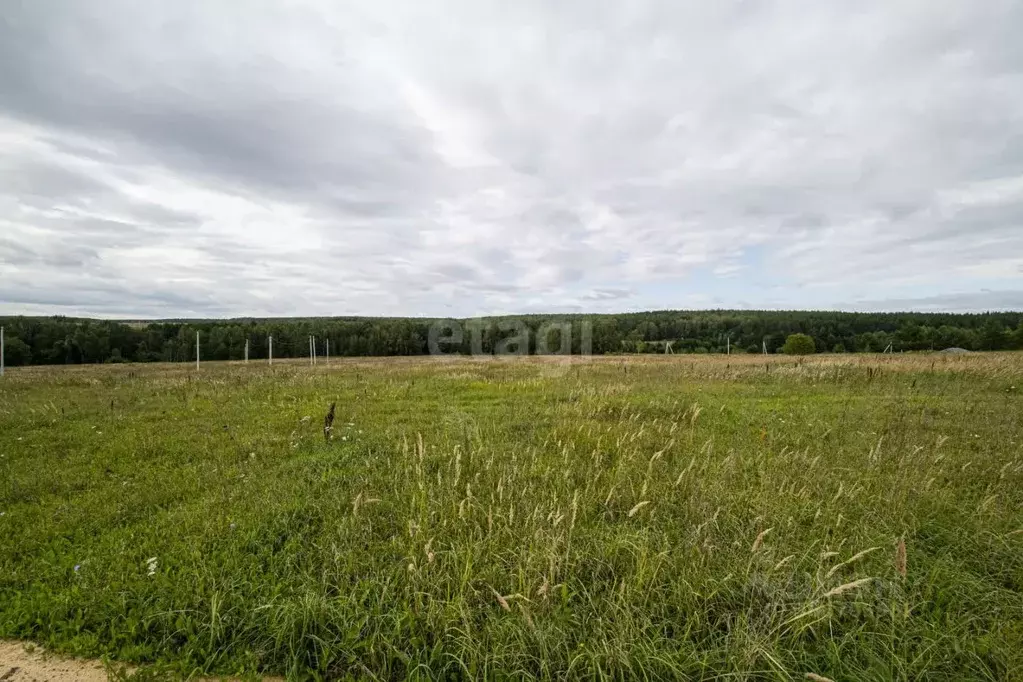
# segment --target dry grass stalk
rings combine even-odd
[[[773,570],[776,571],[785,566],[790,561],[795,558],[795,555],[789,555],[781,560],[774,566]]]
[[[875,579],[871,578],[863,578],[837,587],[831,590],[824,595],[824,598],[828,598],[841,595],[842,594],[856,589],[870,583]]]
[[[773,529],[773,527],[764,530],[759,533],[754,542],[752,546],[751,553],[757,553],[761,549],[764,539]]]
[[[846,561],[836,565],[826,574],[826,578],[830,578],[835,573],[844,567],[852,564],[871,553],[879,549],[878,547],[873,547],[866,550],[861,551]]]
[[[630,518],[634,516],[641,510],[645,507],[650,504],[650,501],[641,501],[632,508],[628,513],[628,517]]]
[[[510,606],[506,598],[501,595],[501,594],[491,587],[491,590],[495,596],[502,609],[507,612],[510,612],[511,610]]]
[[[325,440],[329,442],[332,432],[332,427],[335,417],[335,411],[336,403],[332,401],[328,412],[325,417],[324,424],[324,432]]]
[[[906,578],[907,574],[907,554],[905,540],[900,537],[896,550],[896,555],[895,562],[897,571],[902,578]]]
[[[810,680],[814,682],[835,682],[832,679],[812,673],[805,673],[805,679]]]

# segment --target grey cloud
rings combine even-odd
[[[632,290],[616,288],[598,288],[582,296],[582,300],[594,301],[616,300],[631,297],[633,294]]]
[[[973,312],[988,311],[1017,311],[1023,309],[1023,289],[1017,290],[967,292],[915,298],[900,298],[840,303],[838,309],[878,312],[899,312],[908,310],[927,311]]]
[[[862,5],[833,2],[685,4],[651,0],[498,3],[445,0],[440,8],[397,2],[274,4],[113,2],[103,5],[41,0],[8,7],[0,21],[0,144],[11,151],[0,158],[0,272],[3,306],[74,306],[99,313],[128,309],[196,314],[479,314],[497,311],[673,306],[663,291],[696,291],[707,304],[805,307],[833,300],[838,289],[855,301],[897,300],[932,306],[920,290],[1017,291],[1023,273],[1023,50],[1013,31],[1023,20],[1023,6],[1008,0]],[[82,290],[65,285],[72,276],[117,286]]]

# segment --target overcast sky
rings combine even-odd
[[[0,313],[150,317],[268,315],[437,315],[726,307],[956,310],[1023,309],[1023,3],[1016,1],[749,2],[504,0],[287,2],[13,0],[0,7]]]

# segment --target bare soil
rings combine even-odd
[[[0,641],[0,682],[108,682],[108,675],[103,665],[98,661],[65,657],[47,652],[40,647],[19,641]],[[280,682],[280,678],[264,678],[269,682]],[[196,682],[212,682],[197,679]]]
[[[103,666],[100,662],[60,657],[46,653],[43,649],[20,642],[0,641],[0,682],[107,682],[108,676]]]

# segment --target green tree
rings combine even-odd
[[[816,347],[812,337],[801,333],[796,333],[788,336],[782,348],[782,352],[789,355],[804,355],[816,353]]]
[[[31,348],[23,341],[17,337],[10,337],[5,339],[4,358],[6,364],[12,366],[18,366],[28,364],[31,360]]]
[[[835,353],[846,353],[846,348],[843,343],[838,343],[833,347],[832,352]]]
[[[996,319],[988,319],[980,331],[980,341],[984,350],[999,350],[1004,347],[1007,335],[1006,330]]]

